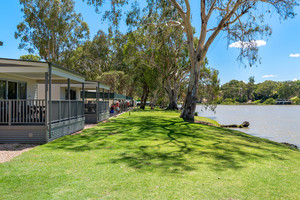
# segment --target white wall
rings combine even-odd
[[[65,100],[66,92],[67,87],[61,87],[61,85],[59,84],[53,84],[52,87],[52,91],[51,89],[52,95],[52,100]],[[45,97],[45,84],[38,84],[38,98],[40,99],[44,99]],[[72,87],[69,89],[76,90],[76,96],[77,100],[80,100],[80,94],[81,88],[76,88]]]
[[[58,100],[62,99],[60,97],[60,85],[54,84],[53,84],[51,88],[52,88],[51,90],[52,96],[52,100]],[[38,99],[45,99],[45,84],[38,84]]]

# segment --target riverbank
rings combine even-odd
[[[0,196],[4,199],[264,199],[300,199],[300,193],[300,168],[300,151],[272,141],[248,135],[242,132],[194,123],[185,122],[177,116],[181,113],[169,111],[155,110],[157,111],[148,110],[144,111],[132,111],[111,119],[107,122],[86,130],[77,135],[67,136],[47,144],[39,146],[6,163],[0,164]]]
[[[203,109],[203,107],[198,105],[196,111],[199,115],[213,119],[217,121],[221,124],[240,124],[245,121],[247,121],[251,124],[248,128],[238,129],[240,131],[256,136],[269,139],[280,143],[283,142],[294,144],[300,148],[300,134],[299,129],[300,107],[299,105],[219,105],[214,112],[207,110]]]

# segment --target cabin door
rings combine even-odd
[[[18,93],[17,88],[17,84],[18,86],[17,82],[12,82],[8,81],[8,99],[15,99],[19,98],[17,96],[17,91]]]

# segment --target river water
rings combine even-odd
[[[211,111],[205,110],[202,105],[198,105],[196,109],[198,115],[210,118],[217,121],[221,124],[240,124],[245,121],[248,121],[250,124],[249,128],[235,129],[258,137],[266,138],[278,142],[286,142],[294,144],[300,147],[300,106],[296,105],[218,105],[215,113]]]

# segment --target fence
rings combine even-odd
[[[46,100],[0,100],[0,125],[23,125],[21,124],[39,125],[46,124]],[[84,116],[83,101],[70,101],[70,105],[68,100],[53,100],[52,102],[51,123],[73,119]]]
[[[84,116],[83,101],[71,100],[70,101],[66,100],[53,100],[52,103],[51,122],[53,123],[67,120],[74,119],[79,118],[77,117],[82,117]]]
[[[45,123],[45,115],[46,111],[45,106],[45,100],[0,100],[0,124],[8,125],[27,124],[41,124]]]
[[[109,102],[107,101],[86,101],[85,104],[85,114],[96,114],[97,109],[98,109],[98,113],[101,113],[109,111]]]

